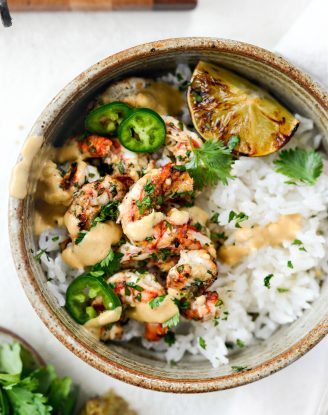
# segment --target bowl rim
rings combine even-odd
[[[61,322],[43,296],[42,291],[37,282],[28,259],[27,249],[24,242],[24,232],[22,224],[24,200],[9,198],[9,232],[11,249],[18,276],[28,298],[39,317],[56,338],[72,352],[90,365],[104,373],[125,382],[148,389],[165,392],[194,393],[215,391],[227,389],[250,383],[265,377],[285,367],[302,356],[320,341],[328,332],[328,314],[309,332],[295,344],[280,354],[246,371],[205,379],[183,379],[163,378],[153,375],[144,374],[111,361],[86,345]],[[81,87],[102,76],[104,72],[150,55],[160,56],[170,52],[206,50],[215,50],[241,56],[247,57],[260,62],[273,68],[284,74],[308,92],[321,107],[324,111],[328,111],[328,97],[323,89],[305,73],[298,69],[281,57],[265,49],[249,44],[237,41],[204,37],[185,37],[168,39],[142,44],[117,53],[108,57],[93,65],[79,75],[64,87],[48,105],[36,121],[29,135],[34,135],[39,132],[57,116],[59,108],[63,108]]]

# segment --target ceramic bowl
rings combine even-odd
[[[76,324],[63,308],[59,308],[56,301],[46,288],[46,277],[39,264],[34,260],[32,252],[37,251],[36,242],[32,230],[33,206],[33,191],[22,200],[11,198],[9,208],[11,246],[19,277],[29,299],[37,313],[52,333],[68,348],[83,360],[106,374],[135,385],[155,390],[171,392],[205,392],[235,387],[263,378],[286,366],[304,354],[323,338],[328,330],[328,284],[324,285],[320,296],[306,312],[295,322],[278,330],[269,340],[255,346],[250,347],[231,357],[230,363],[215,369],[205,359],[187,356],[176,366],[172,367],[159,355],[152,351],[146,350],[135,343],[106,345],[95,340],[80,326]],[[88,101],[113,80],[134,74],[151,74],[172,69],[179,62],[194,64],[200,59],[216,62],[266,87],[292,110],[313,119],[318,130],[328,136],[328,100],[323,90],[306,75],[280,57],[260,48],[239,42],[207,38],[182,38],[155,42],[135,47],[106,58],[82,73],[64,88],[50,103],[33,126],[30,135],[44,136],[44,143],[32,163],[44,160],[47,147],[58,140],[78,120]],[[249,371],[232,373],[231,366],[247,366]],[[30,191],[35,185],[35,179],[31,174],[28,180]]]

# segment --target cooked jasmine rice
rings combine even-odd
[[[320,294],[320,286],[321,276],[328,272],[328,265],[326,256],[328,232],[327,219],[328,185],[328,162],[323,154],[324,169],[314,186],[302,184],[288,184],[286,176],[276,172],[273,162],[279,155],[275,154],[264,158],[252,158],[242,157],[234,163],[232,174],[235,180],[229,180],[228,186],[220,184],[204,193],[198,203],[211,214],[218,214],[218,221],[226,236],[225,245],[233,245],[235,241],[236,221],[231,219],[231,212],[244,214],[244,220],[239,224],[243,227],[250,228],[259,225],[263,226],[279,220],[282,215],[297,214],[301,215],[301,224],[294,241],[285,240],[280,246],[266,246],[251,253],[232,267],[218,261],[219,275],[210,290],[217,290],[223,302],[220,318],[202,323],[192,322],[182,319],[183,324],[177,327],[174,344],[169,345],[163,340],[155,343],[141,340],[144,347],[155,349],[163,353],[168,361],[178,361],[188,352],[194,355],[200,354],[207,358],[214,367],[228,363],[229,352],[233,349],[240,349],[267,338],[282,325],[289,324],[296,320]],[[52,229],[42,233],[39,239],[39,248],[48,252],[40,256],[41,263],[48,276],[48,287],[57,300],[60,307],[65,305],[65,294],[68,284],[84,270],[72,270],[63,262],[59,249],[59,244],[66,239],[65,229]],[[298,116],[301,121],[300,128],[286,148],[318,148],[322,138],[314,133],[312,121]],[[135,337],[142,337],[143,324],[130,320],[124,333],[123,341],[127,341]]]

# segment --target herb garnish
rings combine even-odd
[[[34,258],[37,262],[41,263],[41,258],[43,254],[47,254],[46,251],[47,250],[42,249],[38,251],[34,257]]]
[[[323,171],[323,163],[321,155],[314,150],[307,150],[296,148],[297,149],[284,150],[279,153],[279,158],[273,162],[276,167],[276,171],[292,179],[297,180],[310,185],[314,185],[317,179]]]
[[[247,366],[231,366],[231,368],[234,372],[238,373],[249,369],[248,368]]]
[[[264,286],[269,289],[271,288],[271,286],[270,282],[271,278],[275,275],[271,274],[268,274],[264,279]]]
[[[204,349],[205,351],[207,346],[206,342],[203,337],[199,337],[199,343],[200,347]]]
[[[237,136],[233,136],[229,139],[228,144],[228,146],[227,146],[230,151],[234,150],[237,145],[239,144],[240,140],[241,139]]]
[[[81,230],[83,231],[78,232],[77,236],[75,240],[75,243],[77,246],[80,242],[81,243],[85,236],[86,236],[87,232],[86,230]]]
[[[294,268],[293,264],[291,260],[290,259],[287,263],[288,268],[293,269]]]
[[[118,215],[118,210],[119,202],[117,201],[112,201],[107,204],[101,207],[100,213],[99,213],[97,217],[93,220],[92,227],[96,225],[97,223],[109,220],[116,222]]]
[[[299,246],[299,250],[302,251],[307,252],[304,246],[302,241],[298,239],[295,239],[292,243],[292,245]]]
[[[180,317],[180,313],[178,312],[171,318],[163,323],[162,325],[165,329],[165,327],[171,328],[175,326],[179,323]]]
[[[123,256],[123,254],[119,252],[115,252],[111,249],[108,254],[103,260],[91,267],[90,273],[91,275],[99,277],[104,276],[110,276],[112,275],[120,269],[120,261]]]
[[[238,339],[236,341],[236,345],[241,348],[245,347],[245,344],[242,340]]]
[[[166,297],[166,295],[162,295],[160,296],[159,296],[155,298],[150,301],[149,302],[149,306],[152,308],[150,309],[154,309],[158,307],[159,307],[159,305],[163,302]]]
[[[175,335],[175,333],[169,330],[165,335],[164,338],[164,342],[168,344],[170,346],[174,344],[176,340]]]
[[[53,237],[52,236],[52,241],[54,241],[55,242],[59,240],[59,236],[58,235]]]
[[[281,293],[285,293],[289,291],[289,289],[287,288],[282,287],[278,287],[277,290],[277,292]]]
[[[200,189],[208,185],[215,185],[220,181],[227,186],[228,179],[233,179],[231,172],[233,161],[231,151],[220,141],[207,140],[200,148],[192,148],[193,155],[190,161],[185,166],[188,171],[193,178],[196,188]]]
[[[240,223],[249,219],[248,215],[247,215],[243,212],[237,213],[233,211],[230,211],[229,216],[228,222],[230,223],[233,220],[235,220],[235,227],[237,228],[241,228]]]
[[[217,213],[215,213],[211,216],[210,221],[212,223],[218,224],[219,222],[219,213],[215,212]]]
[[[124,160],[120,160],[118,164],[118,169],[120,174],[124,175],[126,171],[124,162],[122,161]]]

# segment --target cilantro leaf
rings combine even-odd
[[[269,289],[271,288],[271,286],[270,282],[271,278],[275,275],[271,274],[268,274],[264,279],[264,286]]]
[[[234,372],[238,373],[249,369],[248,368],[247,366],[231,366],[231,368]]]
[[[120,269],[120,261],[123,256],[123,254],[119,252],[115,252],[112,250],[110,250],[107,256],[101,261],[93,266],[92,267],[90,271],[90,274],[94,276],[100,277],[106,274],[108,276],[112,275]]]
[[[171,328],[175,326],[179,323],[180,317],[180,313],[178,312],[172,317],[168,320],[163,323],[162,325],[165,329],[165,327]]]
[[[323,171],[323,163],[321,155],[314,150],[297,149],[284,150],[279,153],[279,158],[273,162],[276,167],[276,171],[292,179],[299,180],[310,185],[314,185],[317,179]]]
[[[97,217],[93,220],[92,227],[96,225],[97,223],[102,222],[109,220],[116,222],[118,215],[118,209],[119,203],[116,199],[116,201],[112,201],[105,205],[101,207],[101,209]]]
[[[162,295],[160,296],[159,296],[155,298],[150,301],[149,302],[149,306],[152,308],[150,309],[154,309],[158,307],[159,307],[159,305],[163,302],[166,297],[166,295]]]
[[[176,340],[175,335],[175,333],[169,330],[165,335],[164,338],[164,342],[168,344],[170,346],[174,344]]]
[[[237,136],[231,136],[231,137],[228,142],[228,148],[230,151],[234,150],[237,145],[239,144],[240,140],[241,139]]]
[[[206,342],[203,337],[199,337],[199,343],[200,347],[204,349],[205,351],[207,346]]]
[[[220,141],[207,140],[209,141],[204,142],[202,146],[198,148],[192,148],[193,156],[189,162],[184,165],[194,180],[196,188],[202,188],[208,185],[214,185],[221,181],[225,186],[228,182],[228,179],[232,179],[231,170],[233,162],[233,158],[230,149],[224,146],[224,144]]]
[[[0,348],[0,373],[3,373],[13,375],[19,374],[20,375],[23,369],[23,365],[21,357],[21,348],[20,343],[14,342],[11,344],[3,344]]]
[[[237,228],[241,228],[240,223],[249,219],[249,216],[247,215],[243,212],[237,213],[233,211],[230,211],[229,216],[228,223],[229,223],[233,220],[235,220],[235,227]]]
[[[87,232],[86,230],[81,230],[83,231],[78,232],[77,236],[75,240],[75,243],[77,246],[80,242],[81,243],[85,236],[86,236]]]

